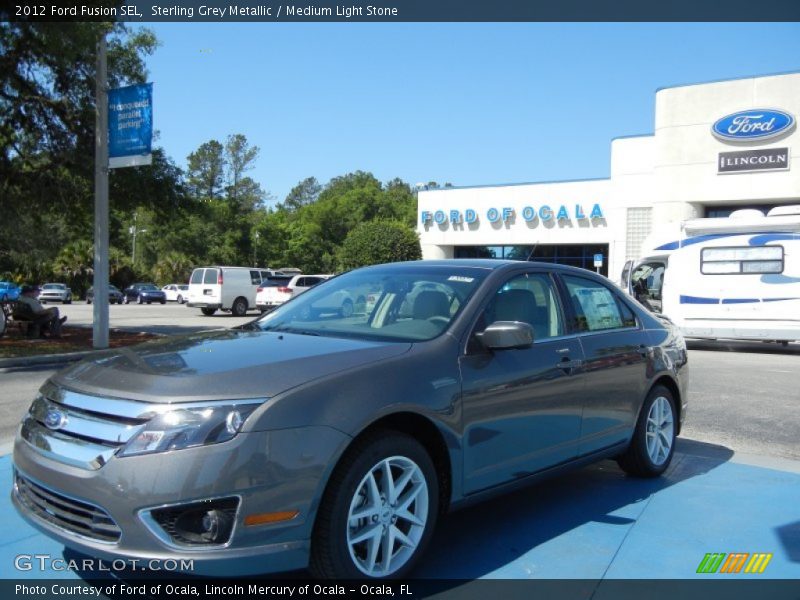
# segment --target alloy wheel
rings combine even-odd
[[[658,396],[652,404],[648,413],[646,425],[646,445],[649,458],[656,465],[662,465],[670,455],[674,437],[674,423],[672,407],[668,399],[663,396]]]
[[[425,477],[419,466],[409,458],[401,456],[391,456],[374,465],[359,483],[350,504],[347,523],[347,545],[352,561],[363,574],[373,577],[385,577],[402,568],[414,554],[424,534],[428,520],[429,492]]]

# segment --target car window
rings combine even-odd
[[[292,278],[293,277],[287,276],[288,277],[273,276],[264,281],[262,281],[261,286],[264,287],[278,287],[287,285]]]
[[[574,276],[567,275],[563,277],[575,315],[574,328],[578,331],[602,331],[611,329],[636,326],[636,320],[633,313],[616,295],[612,290],[599,282]]]
[[[315,286],[259,320],[258,327],[265,331],[281,331],[315,335],[412,342],[432,339],[446,330],[469,298],[480,285],[488,270],[469,267],[445,267],[437,268],[410,266],[403,268],[371,268],[350,272],[327,281],[324,286]]]
[[[534,341],[563,335],[564,327],[562,315],[552,278],[547,273],[529,273],[514,277],[500,287],[485,310],[481,323],[482,328],[496,321],[516,321],[529,323],[534,328]]]
[[[206,269],[203,279],[203,284],[216,284],[218,280],[217,269]]]
[[[250,271],[251,283],[254,285],[259,285],[261,284],[262,278],[260,272],[256,270],[252,270]]]
[[[201,284],[203,281],[203,277],[204,269],[195,269],[192,273],[190,280],[190,284]]]

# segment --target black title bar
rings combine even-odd
[[[800,3],[796,0],[727,0],[723,2],[716,0],[375,0],[309,1],[263,0],[154,1],[150,0],[107,1],[43,0],[0,0],[0,21],[30,21],[65,22],[71,21],[176,22],[495,22],[615,21],[626,22],[702,21],[707,22],[757,22],[800,21]]]

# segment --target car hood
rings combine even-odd
[[[408,351],[412,344],[367,341],[284,333],[235,330],[220,330],[168,338],[114,351],[94,359],[84,361],[54,376],[52,381],[58,385],[87,394],[159,403],[204,400],[271,397],[306,382],[339,372],[396,356]]]

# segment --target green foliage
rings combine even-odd
[[[190,258],[181,252],[170,251],[159,258],[153,267],[152,274],[154,281],[160,286],[172,283],[181,283],[188,282],[191,271],[194,265]]]
[[[349,233],[340,248],[338,254],[339,269],[347,270],[363,266],[392,262],[412,260],[417,260],[421,258],[421,250],[417,234],[405,224],[396,221],[382,220],[377,220],[360,224]]]

